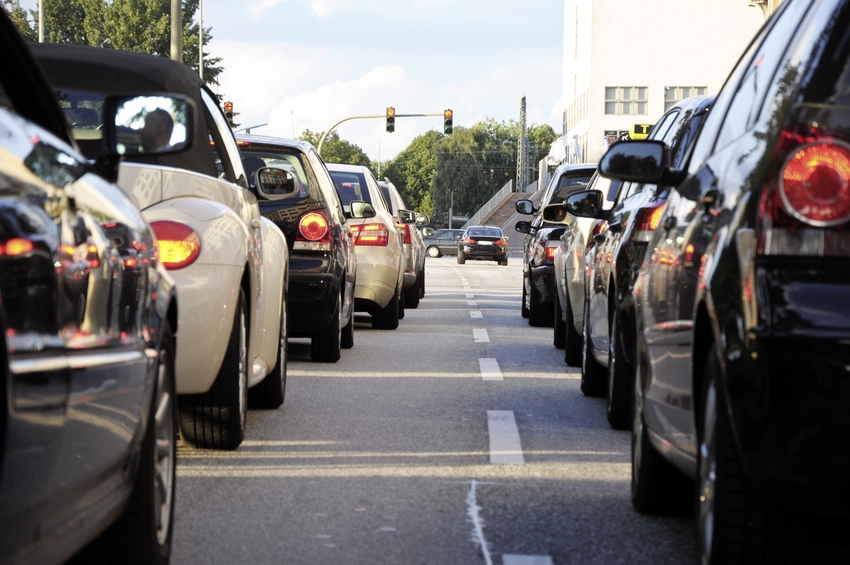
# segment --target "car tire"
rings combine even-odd
[[[560,303],[559,297],[555,295],[554,305],[553,338],[553,344],[556,349],[564,349],[566,340],[566,323],[563,319],[563,312]]]
[[[505,258],[501,260],[500,259],[499,264],[503,266],[507,266],[508,264],[508,260],[509,259]]]
[[[418,307],[420,298],[420,289],[417,275],[417,281],[415,284],[404,291],[404,304],[405,308],[409,308],[414,309]]]
[[[324,328],[311,334],[311,360],[315,362],[328,363],[336,363],[341,357],[340,351],[342,346],[342,330],[340,327],[340,318],[342,306],[342,300],[340,295],[337,301],[334,313],[328,325]]]
[[[210,390],[205,393],[179,396],[179,416],[181,432],[185,440],[199,448],[232,450],[237,448],[244,438],[247,419],[248,388],[247,329],[247,310],[244,290],[240,288],[238,296],[232,330],[223,361],[219,373]]]
[[[552,308],[545,308],[541,301],[541,295],[533,281],[529,281],[529,311],[528,322],[531,327],[551,327],[553,323],[553,312]]]
[[[523,278],[522,289],[521,315],[524,319],[529,317],[529,310],[527,304],[527,297],[526,284],[527,280],[525,277]]]
[[[706,564],[778,562],[779,556],[767,556],[770,547],[779,547],[782,543],[769,543],[768,514],[744,475],[728,414],[725,394],[719,383],[721,366],[711,346],[704,365],[701,422],[699,437],[697,487],[696,497],[697,513],[698,546],[700,562]]]
[[[353,348],[354,344],[354,312],[352,308],[352,310],[349,319],[346,325],[343,327],[341,337],[341,348],[345,349],[349,349]]]
[[[404,291],[400,284],[399,288],[398,305],[398,315],[399,321],[405,317],[405,310]]]
[[[606,393],[606,381],[607,375],[604,367],[599,364],[593,356],[592,349],[591,339],[588,333],[589,309],[589,305],[586,300],[585,307],[584,323],[582,335],[583,339],[581,371],[581,382],[580,387],[582,392],[585,396],[596,397],[604,397]]]
[[[419,290],[419,295],[420,299],[424,298],[425,294],[425,271],[424,266],[420,272],[419,276],[417,278]]]
[[[619,320],[621,314],[614,308],[612,315],[611,329],[609,339],[609,351],[607,371],[607,384],[606,407],[607,419],[612,428],[622,430],[627,429],[631,422],[629,411],[631,404],[629,396],[633,388],[631,382],[631,367],[627,360],[622,347],[623,338]]]
[[[643,379],[636,375],[633,394],[634,404],[632,408],[631,451],[631,503],[638,512],[645,514],[670,515],[686,515],[693,511],[693,496],[694,482],[658,453],[650,441],[643,414]]]
[[[393,296],[386,306],[376,311],[372,315],[372,325],[373,329],[386,330],[393,330],[397,328],[399,324],[399,293],[395,292]]]
[[[170,327],[167,323],[163,329],[157,358],[158,362],[156,379],[147,426],[139,455],[139,465],[129,502],[118,520],[75,558],[76,562],[97,563],[148,564],[163,565],[169,562],[171,549],[174,518],[176,451],[177,408],[175,404],[175,352],[173,335]]]
[[[442,255],[438,247],[433,245],[427,248],[427,255],[432,258],[437,258],[441,256]]]
[[[288,354],[286,306],[283,302],[280,324],[278,351],[276,362],[273,368],[260,383],[249,389],[248,394],[249,407],[261,409],[276,409],[284,403],[287,372]]]
[[[457,263],[460,264],[465,264],[466,258],[465,254],[464,253],[459,251],[457,255]]]
[[[577,367],[581,367],[583,340],[582,335],[575,328],[574,316],[571,304],[569,293],[567,291],[566,298],[566,327],[564,351],[564,360],[567,365]]]

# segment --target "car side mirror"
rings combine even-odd
[[[599,165],[600,174],[606,177],[633,182],[656,184],[664,177],[670,162],[669,151],[663,142],[656,140],[647,140],[643,141],[620,141],[613,144],[603,156]]]
[[[373,206],[369,202],[358,200],[354,200],[349,203],[346,213],[346,217],[357,219],[376,217],[376,212]]]
[[[428,215],[416,212],[416,219],[415,226],[423,226],[427,225],[432,221]]]
[[[532,232],[533,228],[530,222],[526,221],[520,221],[515,224],[515,229],[518,233],[528,234]]]
[[[107,153],[124,156],[160,155],[181,152],[191,147],[193,138],[195,109],[194,104],[188,97],[175,94],[158,94],[135,96],[110,96],[105,100],[103,122]]]
[[[430,227],[426,227],[422,229],[422,232],[423,236],[428,237],[432,237],[436,231],[432,228]]]
[[[300,193],[301,182],[291,172],[280,168],[272,167],[262,167],[253,173],[253,180],[252,185],[256,187],[258,193],[262,196],[270,200],[278,200],[291,197]]]
[[[543,218],[546,222],[564,224],[568,224],[571,219],[567,213],[565,204],[561,203],[553,204],[545,206],[540,210]]]
[[[415,224],[416,220],[416,213],[410,210],[400,209],[399,208],[398,213],[399,222],[403,224]]]
[[[566,213],[577,217],[594,218],[602,218],[604,214],[603,205],[604,196],[602,192],[598,190],[587,190],[574,193],[568,196],[563,206]]]
[[[515,208],[518,213],[526,215],[530,215],[535,213],[536,211],[533,204],[531,200],[525,199],[519,199],[515,204]]]

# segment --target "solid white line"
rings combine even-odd
[[[503,565],[553,565],[553,562],[550,556],[537,556],[515,555],[502,555]]]
[[[482,380],[496,380],[500,381],[504,379],[497,359],[493,358],[479,358],[479,363]]]
[[[492,565],[492,560],[490,555],[488,546],[483,534],[483,521],[480,516],[479,512],[482,508],[477,504],[476,493],[476,480],[473,479],[466,500],[468,516],[473,525],[473,530],[472,534],[474,542],[480,546],[486,565]]]
[[[487,411],[490,449],[490,464],[525,464],[524,457],[522,451],[519,434],[513,411]]]
[[[481,311],[475,310],[471,310],[470,313],[471,318],[476,319],[483,319],[483,315]]]
[[[473,336],[474,342],[481,343],[486,343],[490,341],[488,334],[486,329],[473,329]]]

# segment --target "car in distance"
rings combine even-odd
[[[570,164],[566,163],[557,167],[541,198],[540,208],[536,208],[531,200],[525,199],[518,200],[515,205],[517,212],[526,215],[533,215],[532,221],[519,221],[515,226],[516,231],[524,234],[523,251],[522,316],[528,318],[529,325],[537,327],[553,326],[555,289],[554,284],[554,253],[560,242],[559,238],[564,232],[564,225],[545,222],[540,212],[544,206],[563,203],[569,194],[586,188],[596,168],[596,163]]]
[[[95,158],[104,142],[101,120],[104,97],[129,90],[150,95],[165,91],[180,93],[192,101],[199,112],[189,135],[194,142],[187,151],[149,156],[126,154],[119,167],[118,185],[136,203],[155,232],[163,253],[163,262],[178,285],[181,306],[177,323],[176,375],[181,437],[198,448],[235,449],[244,439],[249,401],[256,407],[274,408],[283,404],[286,376],[285,306],[288,246],[282,233],[269,219],[261,218],[256,196],[250,191],[235,138],[216,97],[192,69],[168,58],[88,46],[38,43],[29,46],[53,86],[63,110],[73,123],[72,134],[86,157]]]
[[[458,240],[463,237],[464,230],[460,229],[437,229],[430,235],[424,237],[424,241],[427,257],[437,258],[443,255],[456,255],[458,250]]]
[[[850,128],[848,122],[850,4],[834,0],[785,0],[752,40],[722,87],[684,164],[673,169],[668,148],[662,142],[650,140],[613,145],[600,164],[601,173],[627,181],[673,185],[635,286],[638,337],[632,437],[632,503],[641,513],[696,509],[699,559],[702,563],[789,563],[819,555],[827,562],[847,562],[848,540],[844,532],[850,514],[849,453],[847,414],[850,396],[847,380],[850,351],[850,256],[848,242],[850,222]]]
[[[165,93],[153,98],[131,92],[105,100],[102,124],[108,139],[96,163],[90,163],[76,149],[66,121],[48,85],[4,10],[0,10],[0,45],[4,61],[0,71],[0,239],[0,356],[3,366],[0,397],[0,563],[61,564],[80,551],[95,552],[108,562],[165,564],[169,562],[173,531],[176,456],[175,347],[173,330],[178,306],[174,283],[159,263],[156,238],[136,207],[114,183],[122,150],[117,134],[125,132],[127,114],[143,117],[149,104],[181,109],[179,125],[191,125],[195,108],[187,99]],[[193,141],[184,137],[164,152],[186,151]]]
[[[583,327],[582,390],[587,394],[606,397],[606,411],[609,422],[615,429],[625,429],[631,425],[630,400],[634,370],[634,304],[633,287],[649,241],[659,224],[671,187],[661,184],[627,182],[622,184],[613,206],[606,216],[606,225],[596,237],[599,241],[588,259],[587,295],[585,305],[585,322]],[[664,113],[650,131],[648,138],[660,140],[670,148],[671,166],[677,168],[681,165],[714,100],[713,96],[693,96],[676,103]]]
[[[403,291],[404,259],[403,234],[382,195],[373,174],[366,166],[326,163],[333,179],[341,202],[348,217],[357,259],[357,285],[355,289],[355,311],[366,312],[372,316],[372,328],[387,330],[396,329],[403,314],[404,304],[402,295]],[[412,211],[403,210],[398,220],[403,223],[414,223],[416,218]],[[354,218],[357,208],[365,209],[364,215]]]
[[[354,294],[356,283],[356,257],[349,227],[332,179],[323,161],[310,143],[268,136],[236,134],[249,182],[256,190],[255,172],[264,167],[278,167],[290,172],[299,186],[297,190],[281,195],[258,196],[261,214],[272,221],[284,232],[289,248],[289,280],[287,302],[287,325],[289,337],[309,337],[311,341],[311,360],[319,362],[337,362],[340,358],[340,350],[354,347]]]
[[[468,226],[457,244],[457,264],[464,264],[466,260],[494,260],[500,265],[508,265],[507,244],[507,239],[500,228],[495,226]]]

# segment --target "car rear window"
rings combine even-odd
[[[491,237],[498,238],[502,237],[502,233],[500,230],[493,228],[476,228],[468,230],[467,235],[475,237]]]
[[[334,171],[330,172],[336,186],[339,197],[343,206],[349,206],[351,201],[358,200],[366,201],[374,206],[373,202],[366,183],[366,179],[364,174],[356,172]]]

